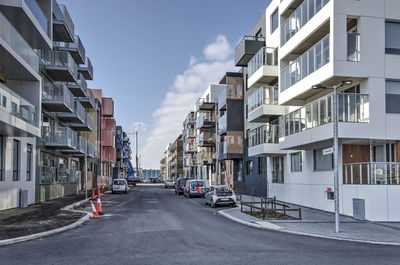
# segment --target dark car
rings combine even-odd
[[[179,195],[184,194],[184,188],[186,184],[186,182],[190,179],[186,178],[180,178],[176,181],[175,188],[175,194]]]

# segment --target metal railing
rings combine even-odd
[[[281,92],[284,91],[298,82],[304,78],[317,70],[328,63],[330,59],[329,54],[330,47],[329,40],[329,33],[321,40],[300,56],[293,62],[288,66],[282,70],[280,74],[281,84]]]
[[[333,120],[333,108],[332,99],[333,95],[329,94],[302,107],[295,111],[280,117],[279,122],[280,130],[279,128],[280,137],[291,135],[299,132],[332,122]],[[338,93],[338,121],[342,122],[365,123],[369,123],[369,96],[365,94],[343,93]]]
[[[209,98],[199,98],[196,102],[196,110],[199,110],[203,104],[215,104],[215,102],[214,102]]]
[[[66,51],[46,50],[42,52],[42,61],[46,66],[57,67],[65,67],[70,70],[75,79],[78,77],[78,67],[76,63],[70,53]]]
[[[249,36],[247,35],[243,37],[239,42],[236,47],[236,51],[246,40],[257,41],[264,41],[265,43],[265,38],[260,36]]]
[[[25,60],[27,64],[31,66],[35,72],[39,72],[39,57],[31,47],[14,27],[6,18],[0,11],[0,37],[4,39],[4,40],[11,48],[15,50],[15,52]]]
[[[79,36],[75,34],[74,38],[74,42],[70,43],[66,42],[55,42],[55,45],[58,47],[63,48],[67,48],[72,49],[77,51],[83,60],[84,61],[86,57],[85,56],[85,49],[81,40]]]
[[[71,129],[67,127],[49,128],[51,127],[43,126],[42,129],[42,141],[46,144],[44,145],[66,146],[73,148],[77,148],[77,133],[75,132]]]
[[[330,0],[304,0],[303,2],[281,26],[281,47],[300,30],[306,23],[326,5]]]
[[[93,67],[91,62],[89,58],[90,57],[86,57],[85,62],[85,64],[79,66],[79,69],[82,71],[87,71],[92,78],[93,76]]]
[[[278,87],[276,86],[270,86],[268,87],[262,87],[252,93],[248,98],[248,112],[250,112],[254,110],[263,105],[276,105],[278,104],[279,94]]]
[[[343,184],[356,184],[379,185],[400,185],[400,163],[394,162],[365,162],[363,163],[352,163],[343,165]]]
[[[43,83],[42,98],[42,102],[62,102],[72,110],[74,109],[74,97],[66,85],[62,84],[55,84],[48,81],[44,81]]]
[[[81,153],[86,154],[87,150],[87,143],[86,139],[82,138],[84,137],[78,136],[78,141],[76,142],[78,142],[76,150],[80,152]]]
[[[360,61],[360,33],[354,32],[348,32],[347,35],[347,60],[356,62]]]
[[[86,118],[85,122],[87,126],[90,130],[93,130],[93,120],[92,116],[88,113],[86,113]]]
[[[277,125],[272,124],[268,124],[259,127],[250,131],[248,136],[249,142],[249,147],[252,147],[263,144],[278,144],[279,142],[279,126]]]
[[[278,64],[278,49],[276,48],[266,47],[262,47],[249,62],[248,65],[248,78],[249,78],[260,68],[264,65],[275,66],[279,65]]]
[[[69,29],[71,34],[74,34],[74,25],[69,13],[65,5],[61,4],[59,4],[60,9],[63,16],[63,21],[66,25],[68,29]]]
[[[215,119],[214,114],[210,113],[201,113],[197,118],[196,123],[196,127],[199,128],[203,127],[205,122],[215,122]]]
[[[276,201],[276,197],[272,198],[266,198],[262,197],[260,201],[245,202],[241,198],[240,202],[241,212],[243,212],[262,219],[284,219],[301,220],[302,218],[301,212],[301,208],[292,208],[288,205],[284,203]],[[297,217],[288,214],[292,212],[297,212]]]

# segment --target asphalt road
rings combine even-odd
[[[17,264],[115,264],[222,264],[226,265],[241,264],[308,264],[333,264],[337,265],[352,264],[400,264],[400,248],[313,238],[273,232],[245,226],[229,220],[216,213],[223,208],[212,209],[204,204],[203,199],[189,199],[176,195],[170,190],[165,190],[160,186],[137,186],[127,194],[114,195],[112,207],[101,219],[91,220],[77,229],[42,239],[21,243],[0,248],[0,265]]]

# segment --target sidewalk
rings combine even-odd
[[[84,199],[86,197],[82,194],[79,195],[65,196],[64,198],[60,198],[31,205],[27,208],[17,208],[0,211],[0,240],[12,238],[34,234],[66,226],[81,218],[85,214],[63,211],[59,209],[73,203]]]
[[[335,232],[334,214],[305,207],[301,207],[302,215],[302,220],[262,220],[241,212],[239,207],[236,208],[220,211],[220,214],[230,219],[250,226],[290,233],[297,234],[342,240],[346,240],[370,243],[383,244],[389,244],[400,245],[400,222],[363,222],[347,216],[340,216],[341,223],[340,228],[341,233],[337,234]],[[243,194],[243,201],[251,201],[251,197]],[[260,200],[260,198],[254,197],[254,201]],[[297,208],[300,206],[287,205]]]

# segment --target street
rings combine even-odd
[[[112,209],[99,219],[89,221],[79,228],[63,233],[45,238],[12,245],[0,248],[0,264],[153,264],[292,264],[400,264],[400,252],[398,247],[381,246],[299,236],[257,229],[238,224],[217,214],[222,207],[213,209],[205,205],[202,198],[188,199],[182,196],[177,196],[172,190],[165,190],[164,186],[147,184],[134,187],[126,194],[111,195],[114,201]]]

